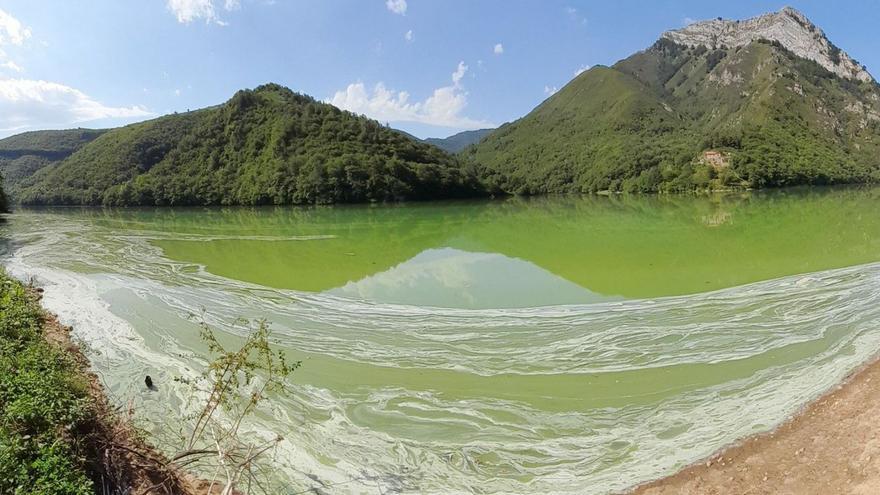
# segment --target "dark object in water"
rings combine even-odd
[[[155,392],[156,388],[153,383],[152,379],[148,374],[145,379],[145,383],[148,389],[149,389]]]

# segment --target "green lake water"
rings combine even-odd
[[[232,343],[253,328],[240,318],[267,318],[281,349],[304,364],[292,377],[293,396],[277,398],[247,425],[252,435],[284,434],[275,482],[281,494],[319,487],[327,493],[609,493],[670,472],[748,434],[769,429],[874,354],[880,341],[880,188],[792,190],[698,196],[552,197],[488,201],[296,208],[160,209],[56,209],[19,211],[0,227],[4,241],[2,262],[17,276],[35,279],[46,287],[45,302],[89,344],[94,364],[118,403],[134,402],[159,443],[173,451],[174,440],[163,433],[179,427],[188,391],[176,378],[195,376],[205,362],[195,320],[202,318]],[[141,390],[144,373],[161,384],[158,394]]]

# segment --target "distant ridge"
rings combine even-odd
[[[394,129],[399,133],[413,140],[430,144],[439,148],[451,154],[459,153],[467,147],[480,142],[483,138],[491,133],[495,129],[483,129],[468,131],[463,131],[444,138],[429,138],[421,139],[405,131],[398,129]]]
[[[445,138],[427,138],[422,141],[436,146],[449,153],[457,153],[469,146],[480,142],[483,138],[491,133],[495,129],[478,129],[480,130],[464,131]]]

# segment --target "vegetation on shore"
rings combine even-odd
[[[237,349],[229,349],[223,345],[210,327],[202,322],[200,336],[212,357],[201,378],[193,387],[194,397],[201,406],[190,418],[182,450],[173,456],[171,462],[180,469],[196,469],[202,473],[213,473],[211,480],[203,483],[208,485],[208,494],[216,487],[223,487],[222,495],[238,493],[269,493],[271,462],[265,462],[270,453],[285,439],[280,435],[264,441],[257,441],[253,435],[244,435],[241,431],[243,420],[254,413],[270,396],[277,397],[288,392],[288,377],[300,366],[300,362],[288,363],[283,352],[273,350],[270,337],[271,333],[267,322],[260,320]]]
[[[78,434],[96,419],[88,391],[89,383],[79,371],[77,364],[69,354],[48,343],[44,336],[44,314],[37,301],[23,285],[0,271],[0,493],[20,495],[34,493],[82,495],[95,493],[89,465],[89,447]]]
[[[198,482],[152,447],[130,420],[110,405],[97,376],[89,371],[89,363],[77,345],[71,342],[68,328],[59,324],[54,316],[44,311],[39,303],[41,291],[11,278],[0,267],[0,493],[14,495],[167,494],[189,495],[206,492],[197,490]]]

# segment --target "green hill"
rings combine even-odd
[[[491,133],[494,129],[478,129],[480,130],[464,131],[445,138],[425,138],[424,142],[434,145],[449,153],[457,153],[469,146],[478,143],[486,136]]]
[[[435,147],[415,141],[372,120],[349,113],[277,85],[271,84],[239,92],[225,104],[182,114],[176,114],[108,131],[57,165],[37,172],[23,182],[16,199],[26,204],[127,205],[303,204],[461,197],[483,194],[472,166],[463,168],[457,160]]]
[[[7,190],[14,195],[19,183],[45,167],[52,165],[66,158],[81,147],[102,134],[105,130],[79,129],[57,130],[35,131],[23,133],[0,140],[0,174],[3,178]]]
[[[583,73],[520,120],[504,126],[464,153],[472,163],[478,163],[491,189],[517,193],[624,191],[678,191],[729,186],[770,187],[791,185],[864,182],[880,180],[880,92],[875,81],[847,55],[829,43],[822,32],[794,10],[788,9],[747,21],[710,21],[665,34],[656,44],[610,67],[596,67]],[[794,44],[803,56],[794,53],[781,42],[762,38],[765,34],[802,41]],[[716,40],[735,29],[743,42],[731,47]]]

